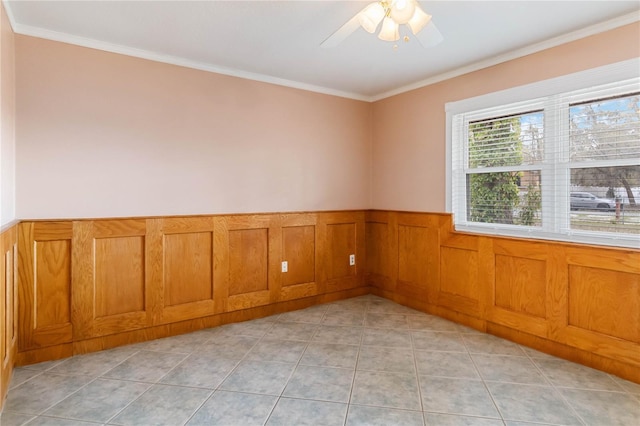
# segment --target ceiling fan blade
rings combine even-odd
[[[421,30],[415,36],[423,47],[427,48],[432,47],[438,44],[444,40],[442,35],[435,25],[432,20]]]
[[[325,40],[319,45],[323,48],[331,48],[336,46],[346,39],[350,35],[354,32],[359,28],[360,24],[358,19],[360,12],[359,12]]]

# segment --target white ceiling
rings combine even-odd
[[[433,21],[444,37],[444,41],[435,47],[425,49],[414,40],[408,43],[398,42],[398,49],[359,29],[338,46],[330,49],[321,48],[319,44],[371,1],[12,1],[4,1],[15,32],[77,44],[202,69],[369,101],[536,51],[574,39],[640,20],[640,2],[607,0],[591,1],[530,1],[522,0],[500,1],[420,1],[422,8],[433,16]]]

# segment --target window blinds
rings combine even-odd
[[[640,246],[640,78],[634,77],[575,90],[501,104],[493,97],[491,106],[454,113],[448,112],[450,127],[450,201],[456,227],[473,231],[626,246]],[[476,98],[471,104],[480,104]]]

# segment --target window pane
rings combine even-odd
[[[603,160],[636,157],[640,157],[640,93],[617,98],[592,101],[570,106],[570,149],[571,161]]]
[[[541,201],[540,170],[532,171],[483,173],[467,174],[467,221],[476,222],[530,226],[541,226]]]
[[[532,112],[524,114],[472,122],[469,125],[469,168],[509,166],[540,163],[543,159],[543,112]]]
[[[602,167],[571,169],[571,191],[570,196],[571,218],[571,228],[574,229],[622,233],[640,234],[640,165],[634,166]]]

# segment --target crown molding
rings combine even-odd
[[[14,23],[14,33],[51,40],[128,56],[174,65],[225,75],[245,79],[329,95],[363,101],[371,102],[371,98],[357,94],[285,79],[258,73],[249,72],[231,68],[218,66],[203,62],[195,61],[172,55],[167,55],[145,50],[104,42],[98,40],[75,36],[64,33]]]
[[[134,57],[205,71],[245,79],[329,95],[367,102],[371,102],[371,98],[360,94],[343,91],[262,74],[249,72],[232,68],[224,67],[171,55],[167,55],[142,49],[138,49],[97,40],[21,24],[16,22],[10,4],[6,0],[2,0],[6,12],[13,30],[17,34],[31,36],[104,51]]]
[[[17,23],[13,14],[10,3],[6,0],[2,1],[13,31],[18,34],[36,37],[129,56],[200,70],[235,77],[329,95],[367,102],[374,102],[462,75],[489,67],[583,38],[617,28],[629,24],[640,21],[640,10],[540,42],[436,75],[423,80],[372,96],[338,90],[257,73],[240,70],[158,53],[129,47],[30,26]]]
[[[377,101],[446,80],[496,65],[577,40],[593,35],[617,28],[625,25],[640,21],[640,11],[630,13],[559,36],[534,44],[499,55],[422,80],[418,82],[385,92],[371,97],[372,102]]]

